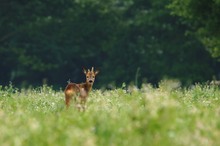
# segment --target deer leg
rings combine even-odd
[[[85,111],[86,109],[86,98],[85,97],[81,99],[81,105],[82,111]]]
[[[71,97],[66,96],[65,99],[66,108],[69,108],[71,99]]]

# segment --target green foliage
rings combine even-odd
[[[143,145],[199,145],[203,146],[210,145],[219,145],[219,130],[220,126],[219,116],[220,92],[218,88],[214,86],[204,85],[196,85],[188,89],[177,88],[172,85],[177,81],[169,81],[167,80],[160,83],[159,88],[154,88],[150,85],[145,85],[139,90],[129,90],[129,92],[122,88],[106,91],[96,90],[91,93],[87,105],[87,110],[84,112],[78,112],[73,106],[68,110],[65,109],[64,102],[64,95],[62,91],[54,91],[51,87],[45,86],[33,89],[23,89],[19,91],[12,86],[5,88],[1,87],[0,94],[0,126],[1,132],[0,137],[1,145],[39,145],[84,145],[89,146],[100,145],[122,145],[131,146],[135,145],[139,146]]]
[[[101,71],[97,79],[96,85],[100,87],[112,84],[119,86],[124,82],[134,84],[140,87],[142,83],[147,82],[157,84],[161,79],[168,78],[177,78],[184,84],[188,84],[210,80],[219,73],[219,69],[218,64],[211,57],[195,36],[186,36],[185,33],[190,28],[189,24],[182,20],[178,17],[170,15],[170,9],[166,9],[170,1],[162,0],[126,0],[122,1],[114,0],[63,0],[43,1],[45,0],[19,1],[14,0],[8,1],[4,0],[0,6],[0,56],[1,60],[0,65],[1,70],[0,75],[0,84],[6,85],[10,81],[17,85],[23,86],[34,85],[32,86],[41,85],[43,81],[58,86],[63,86],[69,79],[74,82],[82,82],[84,78],[81,74],[82,67],[89,67],[93,66],[97,68]],[[209,41],[208,37],[205,41]]]
[[[212,54],[215,57],[219,58],[220,54],[220,43],[219,39],[220,37],[219,33],[220,31],[219,26],[220,22],[219,18],[220,10],[220,4],[219,0],[207,1],[209,0],[184,0],[186,1],[180,0],[171,0],[172,3],[168,7],[172,9],[172,13],[179,16],[183,18],[183,21],[191,27],[192,32],[196,34],[197,36],[205,45]]]

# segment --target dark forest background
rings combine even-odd
[[[101,71],[95,84],[96,87],[107,87],[110,85],[121,86],[122,83],[140,85],[146,82],[156,84],[163,79],[177,79],[181,81],[183,85],[189,85],[198,82],[204,82],[219,79],[220,67],[219,61],[220,53],[220,0],[189,0],[185,1],[181,0],[0,0],[0,85],[6,85],[10,82],[17,86],[22,87],[42,85],[43,82],[56,87],[64,87],[69,79],[73,82],[80,82],[84,81],[84,76],[82,72],[82,67],[90,68],[93,66]]]

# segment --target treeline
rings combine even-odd
[[[0,84],[5,85],[10,81],[14,84],[21,86],[34,85],[40,85],[43,81],[58,87],[63,87],[69,79],[75,82],[80,82],[84,80],[84,76],[82,73],[82,67],[94,67],[99,69],[100,73],[97,78],[96,87],[115,85],[121,86],[123,82],[128,83],[132,83],[140,86],[144,82],[149,82],[155,84],[162,79],[167,78],[173,78],[178,79],[184,84],[188,84],[210,80],[214,78],[218,78],[219,68],[218,58],[212,58],[213,54],[213,46],[217,53],[219,41],[215,37],[215,45],[210,47],[198,33],[200,19],[192,20],[177,12],[182,10],[177,4],[179,0],[72,0],[2,0],[0,6],[0,69]],[[214,35],[204,35],[208,38]],[[211,0],[206,3],[212,3]]]

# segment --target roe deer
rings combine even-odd
[[[95,76],[99,73],[98,69],[97,71],[94,71],[94,67],[92,67],[91,71],[89,70],[83,69],[83,71],[86,76],[86,82],[84,83],[79,84],[73,83],[68,83],[68,84],[65,89],[64,94],[65,92],[65,102],[67,109],[70,105],[70,103],[71,101],[73,97],[77,108],[80,110],[82,108],[84,111],[85,109],[85,105],[88,95],[92,88],[93,84],[95,80]]]

